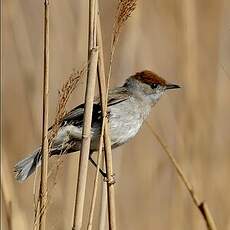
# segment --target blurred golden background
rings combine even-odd
[[[153,110],[148,121],[161,136],[178,161],[192,184],[199,197],[207,202],[216,222],[218,229],[230,229],[230,185],[229,181],[230,169],[230,58],[230,0],[183,0],[148,0],[138,2],[137,8],[123,29],[115,55],[111,86],[122,84],[126,77],[140,70],[147,69],[154,71],[169,81],[180,84],[183,88],[179,91],[171,92],[161,100]],[[3,204],[2,229],[9,229],[6,210],[10,209],[12,220],[12,229],[33,229],[33,176],[22,184],[15,181],[13,171],[14,164],[39,145],[41,140],[43,60],[43,1],[13,0],[3,0],[3,143],[2,154],[4,200],[13,202]],[[113,151],[113,155],[116,178],[116,197],[118,229],[134,230],[145,229],[206,230],[205,224],[189,195],[161,147],[147,126],[144,124],[138,135],[127,144]],[[56,110],[57,92],[74,68],[79,69],[86,61],[87,53],[88,1],[61,0],[55,1],[50,0],[51,21],[50,28],[50,124],[52,123]],[[68,155],[58,172],[57,183],[52,191],[48,212],[47,229],[71,229],[78,155]],[[105,56],[108,62],[110,44],[116,1],[100,0],[100,6]],[[91,198],[93,177],[95,170],[90,164],[88,179],[84,225],[84,230],[87,223],[89,204]],[[82,79],[68,104],[69,109],[83,101],[85,79]],[[94,219],[94,229],[98,229],[98,218]],[[99,217],[99,209],[95,215]]]

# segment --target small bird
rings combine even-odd
[[[169,83],[158,75],[148,70],[145,70],[129,77],[126,81],[123,86],[115,88],[109,91],[108,98],[108,117],[110,126],[111,144],[112,148],[115,148],[125,143],[136,135],[140,129],[144,121],[150,113],[151,109],[157,102],[160,98],[167,90],[181,88],[178,85]],[[79,151],[81,146],[82,133],[83,127],[84,105],[83,103],[70,111],[63,119],[60,127],[53,141],[50,152],[50,156]],[[24,181],[30,176],[41,163],[41,147],[38,147],[33,153],[17,163],[15,166],[16,179],[19,181]],[[93,108],[91,131],[90,158],[91,162],[95,165],[96,163],[92,160],[91,155],[94,152],[98,150],[102,119],[102,114],[101,109],[100,98],[95,98]],[[71,142],[71,147],[66,144]]]

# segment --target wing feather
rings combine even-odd
[[[63,124],[69,124],[69,123],[77,125],[83,124],[84,110],[84,104],[80,104],[80,105],[74,108],[68,113],[66,115],[63,119]],[[127,89],[123,87],[121,87],[113,90],[109,91],[108,102],[108,113],[110,110],[110,106],[120,103],[128,99],[129,95]],[[100,120],[102,116],[101,114],[101,110],[100,99],[101,98],[97,97],[94,102],[93,109],[93,121]]]

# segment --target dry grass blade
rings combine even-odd
[[[195,205],[198,209],[202,215],[203,218],[207,226],[207,229],[210,230],[217,230],[214,220],[206,203],[204,202],[206,201],[200,201],[197,196],[191,184],[187,178],[186,177],[180,166],[169,150],[165,143],[163,142],[161,138],[147,122],[146,123],[147,125],[151,131],[151,132],[156,138],[169,158],[171,162],[175,168],[179,176],[182,180],[190,195]]]

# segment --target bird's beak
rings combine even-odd
[[[170,83],[166,85],[166,90],[173,89],[182,88],[180,86],[175,84],[170,84]]]

